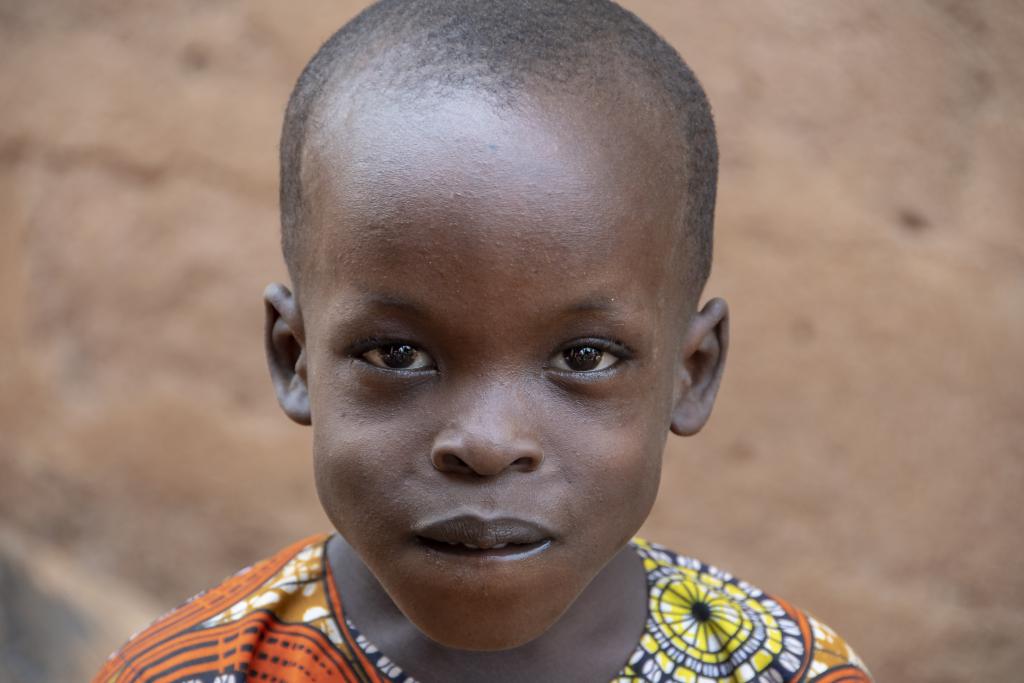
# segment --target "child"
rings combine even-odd
[[[269,366],[279,402],[290,419],[312,426],[318,495],[338,534],[307,539],[225,581],[154,623],[112,657],[96,681],[848,681],[869,681],[865,668],[836,634],[793,606],[710,566],[633,537],[654,503],[666,433],[692,435],[706,423],[719,385],[728,343],[726,304],[718,298],[697,306],[709,271],[717,163],[713,123],[702,89],[677,54],[637,18],[607,0],[386,0],[369,8],[326,42],[301,75],[287,109],[281,147],[283,248],[294,289],[272,284],[265,293]]]

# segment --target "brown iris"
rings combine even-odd
[[[381,361],[389,368],[400,369],[407,368],[415,361],[417,350],[413,347],[407,344],[392,344],[380,348],[379,353]]]
[[[576,346],[563,351],[563,357],[567,366],[572,370],[580,372],[592,370],[598,366],[602,360],[603,354],[601,350],[591,346]]]

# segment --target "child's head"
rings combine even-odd
[[[604,0],[559,1],[387,0],[365,11],[326,43],[301,76],[288,107],[282,142],[282,216],[285,253],[295,292],[275,284],[267,289],[268,354],[279,401],[292,420],[313,425],[316,483],[326,514],[405,615],[434,641],[466,650],[515,647],[545,632],[638,529],[654,503],[666,433],[693,434],[706,422],[717,390],[726,348],[726,308],[721,300],[696,308],[709,269],[717,158],[712,121],[701,87],[673,50],[631,14]]]

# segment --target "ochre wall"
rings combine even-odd
[[[810,610],[848,637],[882,681],[1015,681],[1024,666],[1024,519],[1018,502],[1024,478],[1024,13],[1015,2],[721,2],[635,0],[625,3],[668,37],[701,76],[717,114],[722,157],[715,272],[707,292],[733,304],[732,350],[718,409],[704,434],[670,442],[661,497],[645,531],[650,537],[715,563]],[[327,528],[310,483],[309,435],[278,413],[265,373],[261,346],[262,286],[285,276],[277,249],[276,146],[283,105],[300,68],[322,39],[363,5],[357,2],[245,0],[177,3],[46,2],[0,4],[0,292],[0,575],[0,661],[15,648],[50,646],[22,628],[19,644],[3,621],[18,621],[15,591],[38,590],[82,624],[62,660],[36,665],[42,681],[96,666],[108,650],[151,616],[294,538]]]

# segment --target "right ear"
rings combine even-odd
[[[287,416],[297,423],[306,426],[312,424],[308,390],[306,356],[304,346],[304,332],[301,314],[296,298],[285,285],[274,283],[267,286],[264,293],[266,315],[265,330],[265,347],[270,374],[278,402]]]

